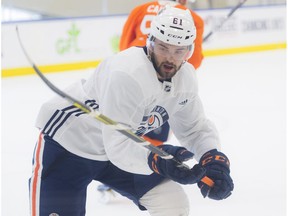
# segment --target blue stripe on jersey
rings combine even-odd
[[[60,124],[55,128],[53,132],[50,136],[52,139],[53,137],[58,130],[67,120],[71,115],[80,111],[82,110],[78,109],[76,110],[71,112],[67,114],[61,122],[62,123],[58,123]]]
[[[64,110],[64,112],[69,110],[77,108],[73,105],[72,105],[70,106],[69,106],[65,108],[62,109],[63,112]],[[79,110],[80,110],[80,109],[79,108]]]
[[[58,116],[54,121],[52,125],[50,125],[50,127],[48,131],[43,131],[47,134],[51,134],[50,133],[52,130],[54,126],[55,128],[55,126],[60,120],[65,113],[63,112],[61,112],[59,116],[58,114]]]
[[[52,116],[48,121],[43,129],[43,133],[48,135],[52,138],[63,125],[71,115],[73,115],[77,117],[83,114],[85,114],[87,113],[78,108],[73,105],[69,105],[71,106],[66,107],[61,110],[56,110]],[[99,109],[99,105],[97,104],[95,100],[88,100],[84,102],[86,103],[85,104],[95,110],[98,109]]]
[[[47,123],[46,124],[43,129],[43,133],[47,133],[45,132],[48,127],[59,112],[59,110],[55,110],[57,111],[55,112],[54,113]]]
[[[52,138],[59,129],[67,120],[71,115],[77,113],[78,115],[80,111],[80,114],[86,113],[81,110],[82,109],[77,108],[74,106],[70,106],[60,110],[56,110],[55,112],[44,127],[43,132],[44,133],[48,135]],[[70,110],[72,111],[69,111]],[[68,111],[70,112],[67,112]]]

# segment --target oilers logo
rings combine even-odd
[[[159,106],[157,106],[153,108],[149,114],[149,115],[143,117],[142,121],[136,132],[137,135],[141,136],[146,133],[160,127],[162,125],[169,119],[169,116],[167,112],[164,107]]]

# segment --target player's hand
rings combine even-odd
[[[151,169],[155,172],[163,176],[182,184],[190,184],[197,183],[205,174],[205,169],[201,167],[201,166],[197,164],[191,169],[183,166],[179,166],[174,160],[170,159],[164,159],[160,157],[160,156],[156,154],[151,152],[148,157],[148,164]],[[158,147],[170,154],[174,156],[174,158],[181,162],[189,160],[193,157],[193,153],[187,150],[186,148],[166,144],[158,146]]]
[[[207,196],[212,199],[216,200],[220,200],[225,199],[230,196],[232,191],[233,191],[234,187],[233,181],[230,175],[230,164],[229,160],[226,155],[220,152],[215,149],[213,149],[204,154],[201,158],[199,164],[203,166],[206,170],[206,176],[210,178],[210,179],[214,181],[214,185],[212,188],[206,184],[202,181],[198,182],[198,187],[199,187],[204,198]]]

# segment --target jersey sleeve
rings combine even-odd
[[[219,151],[220,145],[219,140],[218,133],[215,126],[210,120],[205,117],[202,106],[201,102],[198,96],[194,97],[193,102],[188,103],[181,112],[176,113],[175,115],[170,118],[169,122],[172,130],[175,135],[181,144],[189,150],[193,152],[196,160],[199,160],[203,154],[212,149],[218,149]]]
[[[201,65],[203,58],[202,48],[203,38],[204,26],[204,22],[202,18],[194,12],[195,11],[190,10],[195,23],[196,31],[196,38],[194,44],[195,45],[193,54],[189,60],[187,61],[192,64],[195,68],[196,69]]]
[[[137,42],[134,41],[137,41],[139,37],[140,26],[143,16],[142,18],[143,10],[144,10],[143,6],[139,6],[132,10],[132,11],[129,15],[124,25],[120,39],[119,47],[120,51],[124,50],[132,46],[139,46],[142,44],[138,44]]]
[[[133,41],[136,36],[135,30],[136,24],[136,18],[138,11],[136,7],[128,16],[128,17],[123,27],[122,32],[120,39],[119,46],[120,51],[124,50],[128,48],[131,41]]]
[[[199,160],[203,154],[212,149],[220,149],[220,142],[219,138],[218,133],[215,126],[205,115],[201,100],[198,94],[198,86],[196,78],[195,71],[192,74],[189,70],[189,75],[192,75],[186,80],[192,80],[193,84],[191,86],[191,82],[189,82],[191,87],[189,87],[191,94],[187,98],[188,103],[185,104],[182,108],[172,115],[170,116],[169,123],[174,134],[180,143],[182,145],[194,153],[196,160]]]

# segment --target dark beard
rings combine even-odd
[[[173,67],[174,67],[175,71],[175,72],[172,77],[168,76],[170,77],[166,77],[165,74],[161,74],[161,66],[165,63],[160,64],[162,65],[157,66],[156,58],[154,52],[151,52],[150,58],[154,68],[160,77],[159,79],[159,77],[157,78],[161,81],[170,81],[171,79],[176,73],[180,68],[181,66],[177,69],[176,66],[172,65],[170,66]],[[168,64],[170,63],[166,62],[164,62]]]
[[[156,63],[155,56],[154,52],[151,52],[150,57],[152,63],[154,68],[159,75],[159,72],[160,68],[158,67]]]

